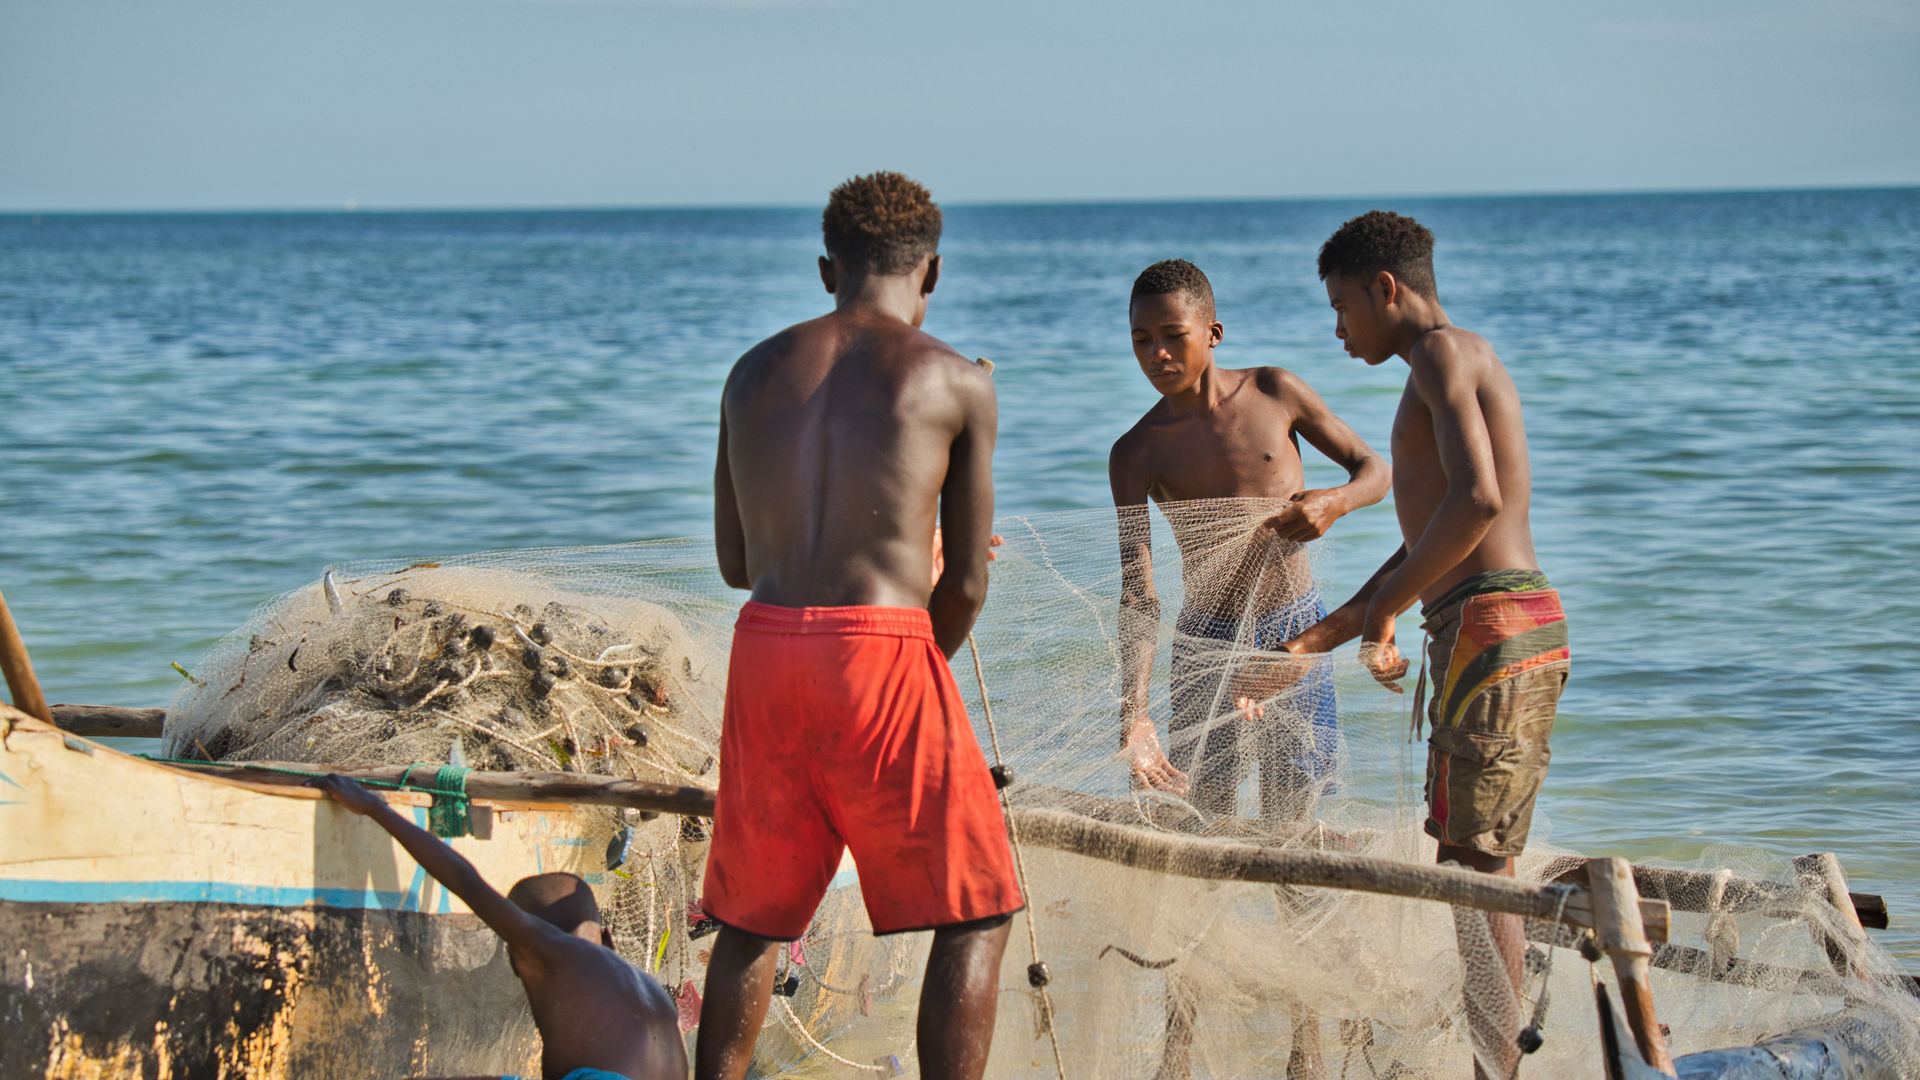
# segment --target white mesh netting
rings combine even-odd
[[[1527,923],[1534,945],[1516,995],[1479,912],[1364,892],[1223,880],[1246,850],[1352,852],[1430,865],[1435,848],[1420,828],[1425,745],[1408,742],[1409,699],[1380,687],[1347,649],[1269,696],[1257,721],[1235,709],[1236,676],[1311,620],[1314,581],[1330,591],[1325,545],[1275,544],[1257,529],[1266,505],[1221,500],[1132,517],[1132,530],[1150,530],[1157,623],[1121,622],[1122,569],[1113,510],[1006,518],[988,602],[975,631],[983,679],[964,648],[953,664],[983,747],[1010,767],[1028,900],[1007,953],[990,1075],[1091,1077],[1466,1076],[1475,1058],[1493,1075],[1508,1074],[1514,1054],[1474,1029],[1468,1010],[1514,1031],[1545,1012],[1544,1047],[1519,1061],[1522,1076],[1604,1076],[1591,984],[1594,971],[1549,923]],[[170,754],[366,765],[446,761],[455,739],[472,767],[560,769],[713,786],[730,625],[744,596],[721,585],[707,539],[485,554],[409,566],[347,566],[266,606],[201,663],[169,711]],[[1676,1054],[1741,1045],[1842,1016],[1862,1050],[1920,1074],[1920,1008],[1897,964],[1866,941],[1834,963],[1828,944],[1859,941],[1787,859],[1728,848],[1641,886],[1674,906],[1671,943],[1656,956],[1655,997]],[[853,873],[841,874],[806,937],[782,958],[782,983],[756,1051],[757,1076],[914,1073],[913,1025],[928,934],[871,937]],[[673,988],[701,984],[708,939],[691,936],[706,848],[704,829],[606,810],[590,843],[635,826],[630,862],[599,887],[620,951]],[[1125,637],[1146,630],[1154,646],[1150,712],[1171,757],[1194,781],[1186,794],[1133,791],[1120,746]],[[1045,827],[1061,813],[1177,841],[1174,855],[1148,870],[1120,864],[1121,849]],[[1518,877],[1542,885],[1583,863],[1549,843],[1549,823],[1538,815]],[[1036,958],[1052,973],[1044,994],[1028,982]],[[887,867],[859,867],[860,879],[883,881]]]

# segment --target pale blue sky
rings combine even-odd
[[[1377,1],[1370,4],[1009,0],[933,4],[891,0],[330,0],[8,0],[0,6],[0,209],[399,206],[818,204],[832,184],[852,173],[895,167],[926,181],[943,201],[1436,194],[1920,183],[1920,4],[1910,0],[1616,0],[1594,3]]]

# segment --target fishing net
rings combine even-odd
[[[1325,851],[1431,865],[1435,846],[1422,830],[1425,745],[1410,734],[1410,697],[1382,687],[1346,650],[1301,667],[1270,651],[1318,616],[1318,589],[1339,600],[1372,566],[1354,566],[1335,590],[1327,546],[1280,543],[1261,527],[1276,504],[1218,500],[1120,516],[1109,510],[1006,518],[987,607],[953,667],[987,756],[1012,770],[1007,796],[1028,903],[1008,946],[990,1075],[1012,1077],[1400,1077],[1504,1075],[1604,1076],[1592,981],[1612,976],[1581,957],[1574,933],[1549,919],[1531,920],[1517,988],[1493,942],[1498,924],[1478,910],[1367,892],[1237,880],[1264,855]],[[185,756],[373,764],[447,761],[454,750],[473,767],[558,769],[714,786],[728,640],[742,595],[720,585],[709,540],[471,555],[434,564],[347,566],[266,606],[200,664],[169,712],[169,751]],[[1829,903],[1822,869],[1752,850],[1714,849],[1695,867],[1645,872],[1640,889],[1673,905],[1671,940],[1655,957],[1654,994],[1675,1053],[1744,1045],[1807,1026],[1844,1031],[1859,1052],[1920,1073],[1920,1018],[1908,978]],[[756,1051],[756,1075],[845,1076],[915,1073],[913,1031],[929,934],[872,937],[859,896],[862,885],[883,886],[888,868],[845,863],[806,936],[781,954],[776,996]],[[596,881],[620,952],[679,992],[691,1012],[711,942],[699,903],[705,824],[605,810],[588,844],[634,829],[624,870]],[[1147,710],[1185,789],[1139,789],[1122,748],[1122,699],[1150,653]],[[1517,877],[1540,886],[1580,874],[1585,860],[1551,844],[1550,823],[1539,813]],[[1539,1052],[1520,1058],[1510,1041],[1523,1028],[1545,1036]],[[1122,549],[1149,556],[1123,573]]]

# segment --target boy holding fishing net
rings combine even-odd
[[[1338,517],[1383,498],[1391,479],[1386,464],[1299,377],[1281,367],[1217,368],[1213,353],[1223,336],[1210,283],[1198,266],[1177,258],[1154,264],[1137,276],[1129,315],[1136,360],[1162,399],[1113,445],[1109,469],[1121,547],[1120,628],[1123,748],[1137,786],[1185,794],[1211,822],[1236,816],[1238,787],[1257,761],[1260,769],[1260,818],[1269,826],[1307,817],[1337,762],[1338,734],[1331,672],[1321,666],[1290,685],[1257,697],[1234,688],[1237,668],[1324,617],[1303,544],[1323,536]],[[1184,601],[1176,623],[1172,658],[1170,748],[1163,752],[1147,704],[1161,611],[1153,583],[1149,499],[1160,505],[1180,548]],[[1168,1030],[1159,1076],[1175,1080],[1188,1074],[1195,1002],[1178,978],[1169,978]],[[1287,1074],[1291,1080],[1323,1076],[1317,1010],[1295,1002]],[[1348,472],[1349,483],[1332,489],[1306,489],[1298,442],[1302,437]]]
[[[1548,741],[1570,661],[1566,623],[1558,595],[1538,568],[1529,528],[1530,464],[1520,404],[1514,382],[1486,340],[1451,324],[1436,297],[1430,232],[1410,218],[1375,210],[1344,223],[1322,247],[1318,265],[1345,349],[1372,366],[1398,355],[1411,369],[1392,429],[1393,487],[1404,543],[1350,601],[1284,647],[1290,652],[1319,655],[1359,635],[1361,659],[1381,680],[1397,679],[1409,669],[1394,641],[1395,618],[1419,599],[1430,644],[1415,705],[1417,723],[1429,672],[1433,680],[1425,830],[1438,841],[1438,860],[1509,878],[1523,849],[1549,757]],[[1518,916],[1461,913],[1461,951],[1468,965],[1469,1007],[1479,1073],[1509,1076],[1518,1056],[1519,1016],[1506,989],[1519,987],[1526,939]],[[1501,971],[1489,973],[1486,952],[1473,945],[1490,933]]]
[[[1133,348],[1142,371],[1163,398],[1112,446],[1109,469],[1120,534],[1122,585],[1120,604],[1123,746],[1136,784],[1183,794],[1208,818],[1235,815],[1238,785],[1259,763],[1261,818],[1269,823],[1304,817],[1334,765],[1338,741],[1331,672],[1311,672],[1279,702],[1234,692],[1231,676],[1239,664],[1303,631],[1326,615],[1312,579],[1304,543],[1322,537],[1340,516],[1381,500],[1391,480],[1386,464],[1300,377],[1281,367],[1229,369],[1216,366],[1213,353],[1223,336],[1209,280],[1193,263],[1177,259],[1156,263],[1138,275],[1130,303]],[[1179,545],[1185,597],[1176,625],[1170,682],[1173,712],[1165,751],[1146,707],[1161,610],[1153,579],[1148,500],[1159,504]],[[1349,483],[1330,489],[1306,489],[1298,441],[1303,438],[1348,472]]]
[[[768,1008],[778,954],[805,932],[845,850],[852,852],[874,933],[933,930],[916,1031],[921,1076],[975,1080],[984,1073],[997,1010],[999,969],[1013,913],[1023,906],[997,794],[947,662],[966,638],[985,599],[993,499],[991,464],[998,410],[988,372],[919,329],[940,271],[941,213],[922,186],[894,172],[849,179],[832,193],[823,221],[822,283],[834,298],[834,311],[780,332],[748,351],[734,366],[723,393],[715,485],[717,556],[726,583],[752,592],[734,628],[723,723],[720,788],[706,882],[706,909],[722,926],[708,967],[695,1062],[699,1080],[738,1080],[746,1074]],[[947,541],[935,572],[935,524]]]

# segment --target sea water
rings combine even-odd
[[[1576,655],[1541,807],[1555,844],[1591,852],[1691,862],[1714,844],[1839,854],[1856,890],[1887,894],[1894,926],[1875,937],[1912,964],[1920,955],[1920,416],[1920,189],[1877,191],[948,208],[943,274],[925,326],[967,354],[994,358],[1002,413],[996,484],[1002,514],[1107,506],[1107,448],[1156,397],[1131,357],[1125,314],[1131,277],[1158,258],[1191,257],[1211,275],[1226,331],[1218,362],[1292,368],[1381,451],[1406,371],[1398,361],[1370,369],[1342,352],[1313,262],[1318,243],[1345,218],[1378,205],[1416,215],[1436,231],[1438,288],[1452,319],[1487,336],[1511,370],[1524,402],[1534,465],[1533,522],[1540,560],[1567,600]],[[164,706],[191,662],[268,597],[313,580],[332,562],[708,533],[718,392],[731,360],[759,338],[829,306],[816,276],[817,210],[0,216],[0,582],[52,701]],[[1399,541],[1386,503],[1336,526],[1334,591],[1351,591]],[[1310,483],[1339,481],[1308,449]]]

